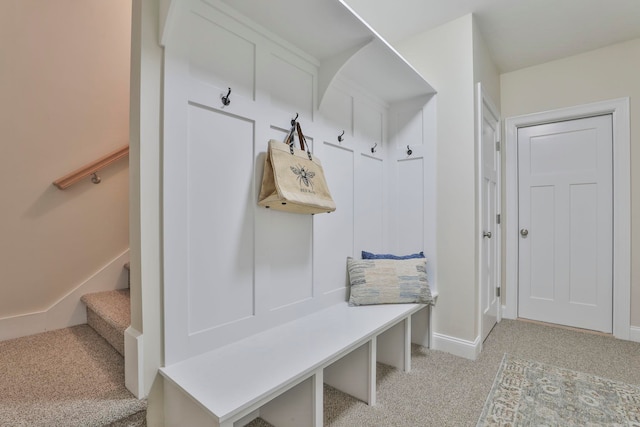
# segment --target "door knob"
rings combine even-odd
[[[483,237],[490,238],[492,237],[492,233],[490,231],[488,232],[484,231],[483,233]]]
[[[529,233],[527,229],[525,228],[524,228],[520,230],[520,233],[522,237],[526,237],[528,234]]]

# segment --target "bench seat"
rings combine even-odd
[[[349,307],[346,302],[337,304],[206,353],[160,369],[165,380],[165,389],[170,388],[165,405],[170,413],[167,422],[185,423],[185,416],[192,416],[189,425],[232,426],[244,425],[243,421],[260,416],[275,425],[322,426],[322,384],[325,382],[370,404],[375,404],[375,365],[378,361],[410,371],[410,346],[412,341],[427,346],[429,341],[429,307],[421,304],[401,304]],[[206,414],[196,415],[176,401],[186,396]]]

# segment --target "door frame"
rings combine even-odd
[[[489,111],[498,121],[497,132],[497,139],[499,144],[502,144],[502,122],[500,114],[495,104],[485,91],[481,82],[478,82],[476,91],[477,109],[477,120],[476,124],[477,140],[476,148],[477,152],[477,179],[478,207],[479,211],[477,216],[477,236],[476,240],[477,248],[477,272],[479,291],[478,303],[479,322],[479,334],[482,338],[483,325],[482,298],[482,262],[483,240],[482,233],[484,224],[483,217],[483,206],[484,200],[482,196],[482,186],[483,176],[482,169],[483,165],[482,148],[483,122],[484,117],[483,108],[485,105]],[[502,289],[502,223],[496,224],[494,237],[497,241],[496,287]],[[496,214],[500,215],[502,210],[502,160],[503,162],[502,150],[499,151],[497,194],[496,193],[498,208]],[[502,302],[498,301],[496,317],[497,324],[502,320]]]
[[[631,206],[630,133],[629,98],[627,97],[543,112],[511,117],[505,120],[506,139],[505,152],[506,165],[505,170],[505,214],[506,256],[505,260],[506,278],[503,286],[506,296],[502,314],[504,318],[515,319],[518,315],[518,163],[517,138],[518,128],[548,123],[608,114],[612,115],[613,135],[613,334],[616,338],[629,340],[630,336],[631,266]]]

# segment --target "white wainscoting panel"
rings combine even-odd
[[[233,87],[233,97],[240,95],[253,99],[255,95],[256,45],[241,35],[220,26],[209,18],[199,15],[191,14],[190,45],[190,74],[197,79],[224,88]]]
[[[424,127],[424,118],[422,108],[416,108],[413,106],[404,106],[404,108],[395,109],[395,113],[392,117],[396,132],[394,133],[395,149],[406,149],[406,146],[414,147],[423,145],[425,132]]]
[[[314,216],[314,280],[319,293],[324,294],[337,291],[344,290],[347,284],[346,257],[354,255],[354,152],[346,148],[324,142],[322,156],[323,167],[331,193],[337,207],[335,212],[328,214],[319,214]]]
[[[424,163],[422,158],[418,157],[408,157],[397,162],[397,186],[396,190],[397,198],[396,232],[395,236],[397,243],[398,250],[402,253],[412,253],[418,251],[423,250],[424,246]]]
[[[312,263],[312,244],[313,240],[312,229],[312,217],[308,215],[301,215],[276,211],[268,211],[269,227],[260,231],[266,235],[266,240],[269,244],[269,263],[271,271],[269,290],[265,293],[267,300],[267,310],[274,310],[313,298]]]
[[[386,215],[385,214],[385,190],[384,160],[365,154],[360,154],[357,172],[355,178],[356,185],[355,200],[355,221],[356,251],[355,256],[359,257],[362,250],[378,253],[389,250],[385,246],[384,236]]]
[[[254,255],[254,186],[253,182],[254,160],[253,122],[196,105],[190,105],[188,137],[186,147],[188,151],[188,251],[189,273],[187,290],[189,298],[189,333],[195,333],[249,317],[254,314]]]
[[[385,116],[381,109],[374,105],[367,103],[362,100],[357,98],[354,105],[354,125],[356,137],[360,140],[370,142],[372,146],[376,143],[381,147],[384,138],[384,124]]]
[[[345,138],[352,137],[353,135],[353,115],[354,103],[353,96],[332,86],[327,89],[324,99],[321,112],[323,116],[331,125],[335,125],[339,129],[345,131]]]
[[[259,225],[256,231],[257,235],[257,241],[263,242],[264,253],[256,253],[256,257],[262,259],[266,265],[261,267],[265,267],[269,273],[269,277],[256,277],[256,281],[261,285],[257,297],[258,311],[275,311],[312,298],[313,294],[312,266],[313,258],[313,237],[312,228],[313,218],[309,215],[300,215],[277,211],[272,211],[258,206]],[[274,139],[278,141],[285,141],[288,131],[271,124],[268,139]],[[264,151],[265,157],[268,146],[267,141],[256,141],[258,151]],[[263,168],[256,168],[260,178],[262,176]],[[264,157],[260,157],[262,166]],[[312,144],[312,140],[308,139],[308,143]]]
[[[288,61],[279,55],[273,54],[269,64],[269,77],[271,101],[274,107],[287,111],[296,112],[308,119],[313,119],[314,103],[314,75],[309,71],[303,69],[299,66]]]

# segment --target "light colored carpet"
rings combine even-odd
[[[571,427],[594,426],[640,426],[640,386],[632,385],[533,361],[518,358],[507,354],[503,360],[477,426],[482,427],[521,426],[562,426]]]
[[[112,345],[120,354],[124,356],[124,331],[131,325],[130,314],[130,293],[129,289],[120,289],[83,295],[81,299],[87,306],[87,323]]]
[[[515,320],[503,320],[492,332],[484,344],[484,349],[477,361],[472,361],[441,352],[414,346],[412,354],[412,372],[405,373],[384,365],[378,364],[378,380],[377,405],[372,407],[325,385],[325,426],[340,427],[447,427],[475,426],[479,418],[504,354],[508,353],[519,357],[632,384],[640,385],[640,343],[617,340],[609,336],[597,335]],[[270,425],[261,420],[254,420],[249,427],[262,427]]]
[[[87,294],[82,296],[81,300],[90,308],[112,325],[119,331],[123,333],[127,327],[131,324],[130,315],[130,289],[119,289],[117,290],[109,291]]]
[[[73,327],[0,342],[0,426],[58,427],[83,427],[104,426],[127,418],[131,420],[115,425],[122,426],[142,425],[139,413],[146,410],[146,402],[137,399],[124,387],[124,362],[122,356],[101,337],[86,324]]]

